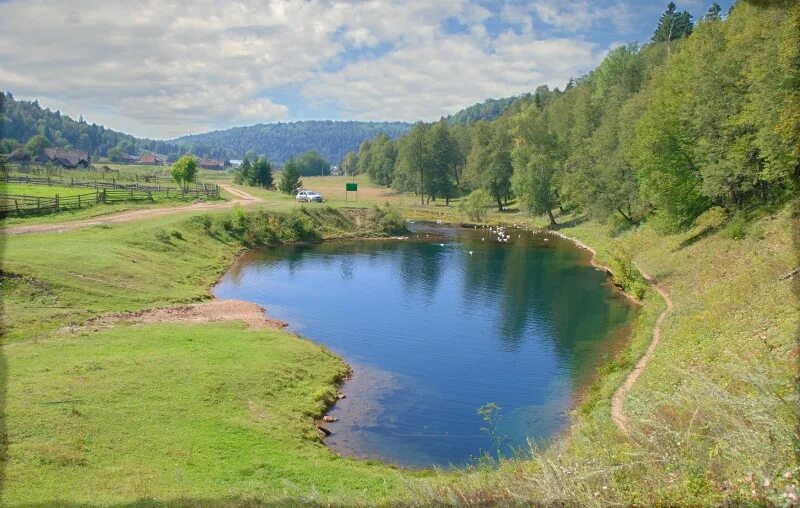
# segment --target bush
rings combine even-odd
[[[165,230],[166,229],[160,228],[155,231],[154,235],[157,240],[161,242],[168,243],[172,242],[171,241],[171,235]]]
[[[744,239],[748,234],[748,224],[747,219],[743,213],[738,213],[731,219],[721,232],[721,236],[726,238],[739,240],[740,239]]]
[[[480,222],[484,219],[487,213],[487,210],[491,203],[491,196],[485,189],[477,189],[464,198],[459,201],[458,208],[461,213],[473,221]]]
[[[713,230],[720,228],[727,219],[727,213],[722,207],[716,206],[706,211],[697,218],[694,223],[695,225],[700,231]]]
[[[614,284],[635,297],[640,300],[644,298],[648,287],[647,283],[642,276],[631,260],[630,256],[626,253],[620,251],[615,254],[611,263],[612,279]]]
[[[368,210],[366,215],[365,220],[370,231],[374,231],[376,234],[395,235],[402,234],[407,232],[405,219],[396,209],[389,206],[382,208],[376,205]]]

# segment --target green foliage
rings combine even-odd
[[[511,191],[511,179],[513,168],[511,159],[512,139],[506,122],[496,122],[492,124],[480,122],[471,129],[470,148],[464,171],[462,186],[469,189],[485,189],[497,203],[498,210],[502,212],[504,199],[508,199]]]
[[[647,283],[633,263],[630,254],[624,250],[618,249],[612,258],[611,267],[612,277],[614,284],[635,297],[639,300],[642,300],[646,294],[648,286]]]
[[[290,159],[284,166],[278,185],[278,189],[282,192],[288,194],[292,194],[298,190],[301,186],[302,182],[300,179],[299,170],[296,162],[294,159]]]
[[[330,163],[323,158],[317,150],[310,150],[301,154],[295,158],[298,170],[300,176],[324,176],[330,174]]]
[[[485,218],[492,199],[491,195],[484,188],[479,188],[470,193],[469,195],[461,199],[458,204],[459,211],[471,221],[482,222]]]
[[[272,167],[266,157],[261,157],[255,156],[251,159],[251,154],[244,158],[240,167],[235,170],[234,175],[234,183],[244,185],[263,187],[269,189],[273,187],[274,181],[272,171]]]
[[[33,136],[26,142],[25,147],[26,152],[31,156],[35,157],[43,153],[45,149],[51,147],[52,145],[48,139],[42,135],[38,134]]]
[[[519,96],[497,99],[491,98],[463,109],[452,115],[445,118],[449,126],[460,125],[465,125],[480,121],[490,121],[499,117],[508,110],[512,108],[522,101],[530,99],[531,94],[524,94]]]
[[[515,194],[524,208],[532,214],[537,215],[547,213],[551,226],[556,224],[552,209],[558,205],[556,183],[555,179],[558,171],[562,167],[565,154],[557,136],[548,127],[548,109],[543,112],[534,107],[528,107],[516,119],[516,129],[517,143],[512,152],[514,172],[512,180],[512,186]]]
[[[368,174],[371,180],[377,184],[387,186],[391,185],[394,176],[395,166],[397,159],[397,148],[396,143],[391,140],[388,135],[384,133],[380,133],[374,140],[366,140],[362,143],[358,153],[355,157],[355,171]]]
[[[6,154],[12,152],[20,146],[20,142],[15,139],[11,138],[2,138],[0,141],[0,154]]]
[[[696,219],[694,224],[700,231],[709,231],[718,229],[727,221],[727,212],[721,207],[716,206],[707,210]]]
[[[506,438],[504,435],[500,434],[498,429],[501,419],[501,415],[502,407],[493,402],[489,402],[480,407],[477,412],[484,422],[485,426],[481,428],[481,431],[486,432],[490,437],[495,448],[494,452],[500,457],[501,451],[502,445]]]
[[[170,174],[175,182],[186,187],[195,180],[198,168],[196,159],[189,155],[184,155],[173,164],[170,170]]]
[[[368,231],[372,231],[379,235],[397,235],[407,233],[406,220],[396,208],[388,206],[381,207],[376,205],[367,210],[362,227]]]
[[[659,21],[658,26],[652,37],[652,42],[668,42],[687,37],[692,34],[693,24],[691,14],[687,11],[678,12],[675,3],[670,1],[665,12],[662,15]]]

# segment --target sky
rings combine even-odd
[[[0,0],[0,90],[10,91],[18,99],[37,99],[42,106],[142,137],[166,138],[253,123],[312,119],[432,121],[482,100],[524,94],[543,84],[563,88],[569,78],[589,72],[612,48],[630,41],[647,42],[667,2],[658,0],[457,0],[403,1],[373,0],[350,1],[318,0],[198,0],[190,2],[166,0]],[[678,0],[677,5],[698,17],[706,11],[711,0]],[[725,13],[732,2],[720,1]]]

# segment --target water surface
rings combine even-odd
[[[625,336],[636,309],[610,286],[604,274],[588,265],[589,254],[566,241],[543,233],[509,230],[509,242],[501,242],[485,228],[476,230],[415,224],[416,234],[407,240],[346,241],[297,246],[282,246],[248,253],[237,262],[214,289],[216,297],[249,300],[265,306],[269,315],[290,322],[290,329],[329,347],[353,366],[354,374],[342,389],[346,396],[330,412],[340,420],[326,426],[334,433],[325,442],[340,453],[366,458],[376,458],[406,466],[464,465],[485,452],[494,452],[499,437],[502,453],[526,447],[527,441],[548,439],[565,426],[572,405],[606,355],[611,355]],[[487,424],[476,411],[490,401],[501,407],[495,427]]]

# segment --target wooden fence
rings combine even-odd
[[[1,180],[10,183],[23,183],[27,184],[85,188],[100,190],[113,190],[138,191],[162,194],[166,196],[194,196],[198,198],[202,197],[216,199],[220,198],[220,189],[218,185],[199,182],[187,187],[176,187],[157,185],[148,185],[137,182],[127,184],[117,183],[115,179],[108,181],[80,181],[73,178],[67,179],[60,179],[49,177],[36,177],[11,175],[5,174]]]
[[[185,192],[181,189],[170,188],[153,190],[140,188],[118,189],[96,189],[95,192],[66,196],[43,197],[0,193],[0,217],[19,216],[53,213],[65,210],[78,209],[93,206],[99,203],[115,203],[137,201],[153,201],[157,198],[165,198],[171,195],[185,197],[196,193],[198,197],[205,192],[202,188],[198,187]]]

